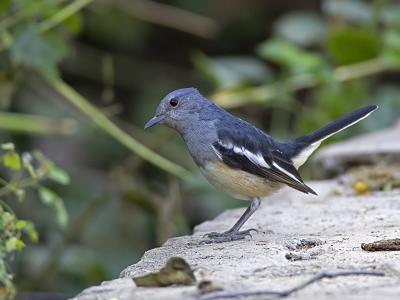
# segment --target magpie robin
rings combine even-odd
[[[145,129],[158,123],[166,125],[178,131],[186,143],[191,155],[201,171],[211,184],[238,199],[251,200],[251,204],[237,222],[227,231],[220,233],[214,232],[207,234],[208,242],[222,242],[242,239],[249,235],[252,229],[240,231],[241,227],[259,207],[261,198],[268,196],[277,191],[286,185],[307,194],[317,194],[314,190],[305,184],[297,170],[319,146],[322,141],[362,120],[378,108],[375,104],[354,111],[307,135],[288,141],[277,141],[259,129],[245,121],[232,115],[216,105],[193,88],[183,88],[171,92],[162,99],[153,118],[146,123]]]

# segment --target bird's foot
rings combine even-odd
[[[251,227],[251,229],[240,231],[228,231],[220,233],[216,232],[212,232],[204,235],[203,237],[208,239],[201,241],[201,244],[224,243],[225,242],[240,240],[244,239],[249,236],[250,237],[252,237],[251,232],[253,231],[257,233],[259,231]]]

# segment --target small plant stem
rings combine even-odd
[[[84,114],[96,125],[110,135],[121,144],[147,161],[163,170],[176,176],[182,179],[187,179],[191,174],[188,170],[166,159],[140,143],[118,127],[99,110],[86,99],[59,78],[51,77],[47,77],[48,81],[55,90]]]

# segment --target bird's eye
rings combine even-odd
[[[173,97],[170,101],[170,105],[173,107],[176,107],[178,103],[178,100],[174,98]]]

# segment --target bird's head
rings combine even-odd
[[[183,88],[174,91],[165,96],[161,101],[156,111],[155,116],[146,123],[144,127],[146,129],[157,124],[164,124],[170,127],[177,129],[187,125],[192,122],[202,107],[202,106],[209,101],[201,95],[197,89],[193,88]]]

